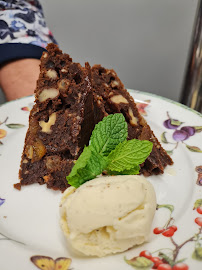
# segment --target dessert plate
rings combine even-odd
[[[0,269],[6,270],[15,269],[47,269],[102,270],[152,269],[163,261],[169,263],[171,267],[163,265],[161,269],[202,269],[202,115],[180,104],[158,96],[133,90],[128,90],[136,101],[140,112],[145,118],[164,147],[173,159],[174,165],[166,168],[164,175],[148,177],[155,189],[157,197],[157,208],[151,230],[150,242],[133,248],[123,253],[100,258],[80,257],[72,252],[67,246],[59,224],[59,205],[62,194],[37,184],[25,187],[20,191],[13,188],[13,184],[18,183],[18,173],[25,135],[28,127],[29,112],[33,104],[34,96],[28,97],[4,104],[0,108]],[[145,254],[144,250],[148,250],[151,254]]]

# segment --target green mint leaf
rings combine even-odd
[[[128,132],[127,129],[127,124],[123,115],[119,113],[115,114],[112,114],[106,117],[100,122],[95,127],[90,139],[90,145],[85,148],[73,167],[71,173],[67,177],[68,183],[77,188],[85,182],[94,178],[106,170],[108,174],[115,175],[132,175],[139,174],[140,167],[139,164],[143,163],[152,151],[153,144],[149,141],[142,141],[135,139],[127,141]]]
[[[139,174],[140,167],[139,165],[135,165],[134,167],[128,170],[124,170],[120,172],[112,171],[107,171],[107,174],[110,175],[135,175]]]
[[[144,162],[151,152],[152,150],[153,144],[149,141],[142,140],[142,141],[136,139],[132,139],[132,140],[122,142],[109,154],[108,159],[108,165],[107,170],[112,171],[120,172],[125,170],[129,170],[133,168],[134,168],[135,165],[138,165]]]
[[[117,113],[115,114],[111,114],[106,117],[102,118],[104,119],[96,125],[92,133],[90,140],[90,145],[94,148],[96,152],[101,154],[103,156],[108,156],[111,151],[121,142],[122,142],[127,139],[128,133],[128,129],[127,124],[124,117],[121,113]]]
[[[71,173],[67,176],[68,183],[73,186],[77,188],[88,180],[94,179],[97,175],[101,174],[104,169],[107,165],[107,160],[98,153],[95,153],[91,147],[89,146],[90,147],[85,147],[82,153],[79,157],[74,166],[72,169]]]

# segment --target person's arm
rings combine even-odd
[[[12,61],[3,65],[1,69],[0,70],[0,84],[8,101],[23,97],[24,96],[32,95],[34,92],[36,86],[36,82],[38,78],[39,74],[39,68],[40,60],[36,59],[19,59],[21,60]]]
[[[11,100],[33,94],[36,86],[36,81],[39,74],[39,60],[48,43],[56,43],[49,29],[47,28],[41,6],[37,0],[28,1],[20,0],[15,3],[9,3],[6,1],[0,1],[0,77],[0,86],[3,90],[6,96],[7,100]]]

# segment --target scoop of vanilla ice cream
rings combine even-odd
[[[129,175],[122,175],[118,176],[111,176],[99,177],[93,180],[89,181],[82,185],[77,189],[71,187],[66,190],[62,198],[61,205],[61,227],[68,241],[75,250],[81,252],[82,254],[102,257],[108,254],[124,251],[136,245],[141,244],[149,239],[151,225],[154,215],[156,207],[156,199],[155,192],[152,185],[143,176]]]

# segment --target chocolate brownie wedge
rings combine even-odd
[[[43,53],[41,60],[40,73],[35,92],[35,105],[30,113],[29,122],[29,127],[26,136],[19,174],[20,182],[14,186],[20,190],[21,185],[28,185],[33,183],[46,184],[48,188],[64,190],[68,187],[66,177],[69,173],[75,161],[82,151],[84,145],[87,145],[94,126],[93,94],[89,78],[89,70],[87,65],[85,69],[79,64],[73,62],[69,55],[65,54],[54,44],[49,44],[47,48],[47,52]]]
[[[163,148],[155,136],[153,132],[145,120],[140,114],[134,101],[113,69],[106,69],[99,65],[94,65],[91,70],[91,80],[94,93],[94,109],[96,113],[96,122],[98,122],[105,116],[109,114],[118,113],[122,113],[125,117],[128,124],[128,138],[129,140],[134,138],[142,140],[150,140],[153,144],[153,149],[150,155],[147,159],[141,166],[141,172],[145,175],[162,174],[166,165],[170,165],[173,164],[173,161]]]
[[[91,68],[87,62],[84,68],[78,63],[74,63],[68,54],[63,54],[57,45],[49,44],[47,48],[47,52],[44,52],[41,58],[40,73],[35,92],[35,103],[29,117],[29,127],[26,136],[19,174],[20,183],[14,184],[15,188],[20,189],[22,185],[27,185],[35,183],[46,184],[48,188],[64,191],[68,186],[66,178],[83,149],[84,145],[87,145],[95,124],[102,120],[105,115],[116,113],[123,113],[128,124],[128,139],[136,138],[142,140],[150,140],[153,144],[153,149],[150,155],[147,159],[141,166],[141,172],[145,175],[159,174],[163,173],[166,165],[171,165],[173,162],[162,147],[143,117],[139,113],[135,103],[133,99],[124,87],[114,70],[106,69],[97,64]]]

